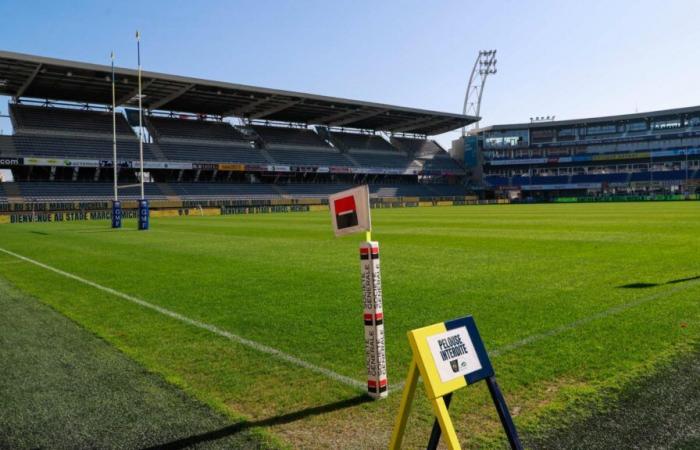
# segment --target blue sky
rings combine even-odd
[[[469,70],[479,49],[498,48],[498,74],[489,79],[482,108],[482,125],[527,121],[530,116],[554,115],[562,119],[678,107],[700,104],[698,85],[700,29],[700,1],[517,1],[485,2],[457,1],[210,1],[29,1],[1,0],[0,49],[107,64],[110,51],[115,49],[120,66],[136,67],[134,31],[140,29],[143,36],[143,61],[145,69],[213,79],[460,113]],[[439,140],[446,145],[454,135],[443,135]],[[0,111],[7,112],[4,100]]]

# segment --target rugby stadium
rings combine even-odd
[[[147,197],[157,209],[189,202],[211,206],[216,204],[256,206],[310,203],[356,184],[369,184],[373,198],[463,199],[468,193],[463,184],[464,168],[430,137],[475,122],[475,117],[240,85],[156,73],[144,72],[141,98],[147,114],[144,119],[144,165]],[[27,201],[45,203],[109,201],[112,197],[113,134],[117,137],[118,180],[121,185],[138,184],[139,153],[138,136],[132,128],[139,126],[137,71],[119,68],[115,70],[117,123],[113,133],[111,67],[5,52],[0,52],[0,93],[11,97],[9,112],[14,134],[0,137],[0,166],[12,170],[14,183],[4,183],[0,199],[16,204]],[[138,189],[123,189],[121,199],[137,199]]]
[[[0,448],[400,448],[431,447],[474,448],[696,448],[700,443],[698,369],[700,269],[695,264],[700,217],[696,190],[700,176],[700,107],[569,120],[552,120],[478,127],[479,116],[267,88],[0,50],[0,94],[6,98],[11,133],[0,135],[0,414]],[[445,368],[461,390],[433,396],[434,381],[413,338],[427,329],[448,333],[465,320],[466,339],[451,337],[440,344],[443,359],[477,353],[479,380],[453,358]],[[368,186],[366,235],[333,237],[338,216],[332,194]],[[355,201],[345,204],[345,224],[358,224]],[[461,129],[465,131],[446,149],[436,137]],[[150,227],[142,227],[141,198],[150,202]],[[367,378],[373,363],[385,372],[379,382]],[[369,356],[369,341],[383,352],[381,363]],[[113,202],[118,198],[124,208],[115,227]],[[375,310],[367,314],[367,297],[373,298]]]

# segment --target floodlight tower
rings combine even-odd
[[[496,56],[497,50],[484,50],[480,51],[474,63],[470,76],[465,96],[463,108],[463,114],[467,115],[470,113],[478,117],[480,113],[480,109],[484,87],[488,76],[497,73],[496,65],[497,61]],[[466,136],[466,126],[462,128],[462,135]],[[478,121],[473,125],[478,129]]]

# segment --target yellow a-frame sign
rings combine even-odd
[[[450,450],[461,449],[448,409],[452,393],[461,388],[485,379],[512,448],[521,449],[522,447],[504,399],[496,382],[494,372],[473,318],[468,316],[462,318],[410,331],[408,337],[413,356],[404,390],[400,410],[391,436],[390,449],[395,450],[400,449],[419,376],[423,378],[426,392],[437,420],[427,448],[436,448],[442,431]]]

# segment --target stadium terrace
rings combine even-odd
[[[473,183],[479,185],[487,192],[512,198],[550,199],[568,197],[609,195],[695,193],[700,182],[700,106],[622,115],[570,120],[548,121],[535,121],[528,123],[496,125],[472,131],[469,135],[454,142],[453,151],[463,155]]]
[[[151,200],[183,200],[320,198],[358,184],[370,184],[372,197],[463,197],[469,192],[464,185],[464,167],[429,137],[474,123],[477,117],[205,80],[143,71],[142,103],[145,111],[144,134],[144,168],[147,172],[146,195]],[[138,110],[137,72],[131,69],[115,68],[117,119],[117,162],[112,162],[112,96],[111,67],[0,51],[0,94],[10,96],[9,114],[13,129],[12,136],[0,136],[0,167],[12,170],[14,182],[0,184],[0,201],[15,203],[27,202],[96,201],[110,199],[113,163],[119,166],[119,184],[139,183]],[[137,188],[121,190],[120,197],[126,200],[137,198]]]

